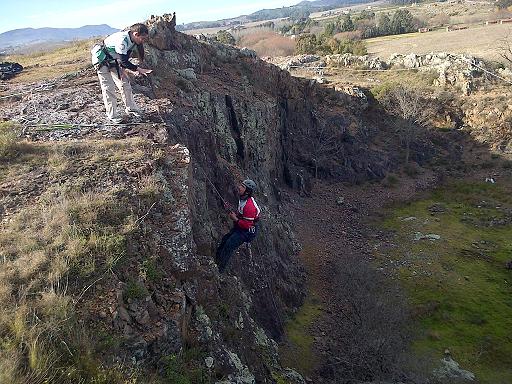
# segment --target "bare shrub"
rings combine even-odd
[[[499,47],[498,45],[499,55],[508,63],[506,64],[510,67],[512,64],[512,42],[511,44],[512,39],[510,34],[504,38],[499,41]]]
[[[407,382],[419,382],[409,370],[410,362],[405,362],[409,346],[410,338],[409,324],[410,318],[406,299],[397,283],[376,270],[367,262],[356,257],[345,257],[333,266],[331,280],[336,293],[335,302],[340,313],[340,321],[331,325],[332,333],[328,343],[331,356],[321,369],[321,374],[327,378],[336,379],[336,383],[349,383],[363,381],[392,380],[407,380]]]
[[[352,41],[361,40],[362,38],[362,32],[358,30],[353,31],[341,32],[334,35],[333,38],[339,40],[345,40]]]
[[[449,16],[446,14],[441,13],[436,15],[430,19],[429,24],[432,26],[444,26],[450,24],[450,16]]]
[[[294,40],[271,31],[260,31],[243,36],[238,43],[239,46],[243,46],[255,50],[259,57],[271,56],[269,57],[282,56],[286,56],[293,55],[295,51],[295,44]]]
[[[395,124],[401,141],[405,148],[405,164],[409,163],[411,145],[417,138],[431,116],[431,110],[422,90],[412,85],[398,84],[387,91],[382,97],[381,101],[387,111],[396,117]]]

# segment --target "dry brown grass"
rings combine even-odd
[[[289,38],[283,36],[275,32],[267,31],[257,31],[257,32],[245,35],[240,38],[238,45],[242,47],[246,47],[254,50],[261,57],[267,57],[286,56],[293,55],[295,51],[295,42]]]
[[[347,32],[341,32],[334,35],[333,38],[341,41],[342,40],[349,40],[351,41],[356,40],[360,40],[362,37],[362,32],[360,31],[349,31]]]
[[[382,59],[388,59],[393,53],[407,54],[411,53],[422,54],[433,52],[465,53],[490,60],[500,60],[499,53],[499,41],[509,35],[512,26],[504,24],[504,25],[477,26],[469,29],[447,32],[443,30],[434,31],[426,33],[417,33],[380,37],[366,40],[369,53]]]
[[[18,156],[22,149],[18,137],[20,131],[20,127],[18,125],[8,121],[4,122],[0,122],[0,161],[8,161]]]
[[[43,51],[32,54],[24,54],[10,55],[5,57],[5,61],[19,62],[25,69],[11,81],[25,83],[51,79],[89,67],[91,64],[90,50],[97,39],[89,39],[70,43],[67,47],[54,49],[49,51]]]
[[[8,164],[0,163],[0,173],[5,174],[8,167],[13,181],[20,180],[25,176],[18,170],[27,168],[27,159],[36,158],[28,161],[31,171],[46,173],[60,182],[41,190],[40,196],[27,202],[1,224],[0,239],[0,371],[0,383],[47,383],[52,382],[73,383],[77,382],[116,383],[125,382],[115,369],[107,371],[100,362],[93,357],[94,345],[93,338],[77,323],[75,308],[78,299],[85,286],[113,268],[125,256],[127,239],[136,228],[135,217],[140,213],[131,210],[129,202],[119,200],[116,189],[106,184],[101,187],[92,187],[77,173],[77,167],[84,164],[115,169],[140,160],[144,156],[162,156],[151,148],[151,144],[140,139],[124,140],[87,141],[70,143],[34,144],[35,150],[30,153],[22,153]],[[147,177],[140,182],[154,196],[161,189],[157,178]],[[139,193],[138,186],[134,184],[134,193]]]
[[[21,211],[7,224],[3,227],[0,236],[0,253],[3,257],[0,281],[1,292],[0,301],[3,311],[0,321],[0,332],[6,342],[0,346],[1,353],[9,363],[10,368],[4,372],[3,382],[51,382],[61,376],[63,367],[73,354],[70,349],[78,348],[73,337],[74,307],[70,304],[77,298],[73,293],[66,291],[67,281],[71,275],[76,279],[83,279],[112,267],[123,256],[127,222],[131,217],[117,208],[111,196],[107,192],[93,191],[83,194],[68,194],[63,191],[58,195],[54,191],[33,206]],[[112,211],[118,211],[120,215],[116,220],[102,225],[102,216]],[[115,225],[118,220],[122,225]]]

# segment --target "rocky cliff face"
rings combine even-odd
[[[194,244],[198,257],[207,264],[208,273],[215,275],[215,268],[211,262],[217,241],[227,229],[227,221],[220,208],[220,200],[215,190],[229,200],[235,200],[232,189],[237,180],[248,176],[258,183],[258,201],[263,207],[262,231],[249,250],[242,246],[240,255],[234,258],[233,269],[238,277],[226,290],[221,290],[214,303],[231,303],[228,313],[240,338],[251,342],[237,345],[233,350],[226,350],[226,344],[234,343],[217,326],[211,297],[195,297],[194,312],[201,337],[211,349],[216,349],[216,357],[223,355],[223,363],[237,368],[240,382],[249,382],[236,360],[240,358],[260,383],[265,376],[261,358],[254,353],[253,345],[272,346],[259,327],[275,340],[279,340],[286,312],[300,305],[304,292],[304,276],[296,261],[297,246],[281,204],[286,195],[287,188],[308,189],[308,178],[314,173],[349,181],[382,176],[388,160],[369,150],[367,141],[371,132],[352,111],[357,101],[351,102],[349,97],[320,88],[314,83],[293,78],[287,73],[256,58],[254,53],[222,45],[201,43],[189,36],[172,32],[160,18],[150,21],[150,39],[145,60],[155,71],[151,79],[152,97],[169,99],[172,106],[158,112],[168,128],[170,141],[184,144],[191,153],[190,201]],[[233,291],[242,293],[233,297]],[[196,311],[199,305],[205,311]]]
[[[102,326],[122,338],[122,348],[113,352],[120,360],[146,366],[160,365],[163,357],[178,353],[185,346],[201,350],[200,362],[212,377],[223,383],[273,382],[272,375],[282,370],[278,362],[276,344],[283,334],[283,320],[300,305],[305,295],[305,276],[297,258],[299,247],[294,237],[284,205],[292,188],[307,195],[312,176],[353,182],[382,177],[393,164],[393,157],[373,148],[372,141],[379,129],[364,121],[358,99],[336,91],[319,87],[315,82],[291,77],[288,73],[258,59],[253,52],[218,44],[208,44],[174,31],[174,25],[167,17],[149,19],[150,34],[145,61],[154,72],[149,79],[139,79],[134,82],[137,102],[148,111],[146,120],[129,126],[109,127],[102,124],[103,115],[98,86],[93,73],[86,71],[75,78],[63,77],[33,93],[34,85],[12,87],[20,96],[3,100],[2,115],[25,125],[25,136],[33,140],[80,140],[100,134],[117,139],[137,135],[148,138],[172,153],[133,171],[139,176],[152,175],[159,185],[159,201],[146,207],[143,229],[131,237],[128,261],[119,268],[111,282],[87,293],[81,309],[96,327]],[[247,176],[258,183],[257,201],[262,208],[261,232],[250,247],[242,246],[233,259],[230,276],[219,277],[213,258],[218,241],[229,226],[219,195],[235,203],[234,184]],[[50,130],[33,130],[33,124],[49,124]],[[56,123],[72,123],[63,130]]]

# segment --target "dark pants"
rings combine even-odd
[[[216,255],[216,262],[218,266],[220,273],[223,273],[234,251],[241,245],[245,242],[251,242],[255,238],[257,231],[257,226],[254,227],[254,232],[246,231],[236,227],[232,228],[231,231],[224,235],[217,250]]]

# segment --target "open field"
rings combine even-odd
[[[386,59],[394,53],[407,54],[412,53],[421,54],[444,51],[454,53],[466,53],[489,60],[499,60],[500,44],[500,40],[505,38],[512,33],[512,26],[509,24],[483,26],[482,25],[467,29],[455,31],[447,32],[443,29],[426,33],[417,33],[387,36],[370,39],[366,40],[369,55],[378,56],[382,59]]]
[[[397,246],[390,250],[387,256],[376,254],[377,264],[385,268],[396,268],[400,281],[409,294],[417,325],[414,349],[420,354],[442,354],[447,348],[463,368],[475,373],[479,383],[499,384],[510,383],[512,379],[512,339],[509,331],[512,324],[512,310],[510,272],[505,267],[505,263],[510,260],[511,248],[510,237],[512,229],[510,218],[510,183],[503,177],[499,185],[480,182],[473,180],[455,182],[438,189],[416,201],[401,206],[389,208],[384,225],[397,236]],[[415,240],[424,233],[439,234],[439,240]],[[493,159],[495,166],[499,164],[497,159]]]

